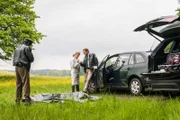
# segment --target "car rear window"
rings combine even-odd
[[[144,63],[145,61],[144,57],[140,54],[136,54],[136,64],[140,63]]]

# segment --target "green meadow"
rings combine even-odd
[[[0,72],[0,120],[180,120],[180,100],[178,97],[174,98],[166,99],[157,95],[135,96],[131,96],[130,94],[126,93],[121,94],[121,92],[116,93],[112,93],[106,92],[95,94],[101,97],[101,99],[93,102],[79,103],[72,101],[67,101],[63,104],[57,103],[34,103],[28,106],[24,105],[25,104],[16,105],[14,101],[15,95],[15,78],[14,74],[4,72]],[[71,92],[71,81],[69,77],[62,78],[58,77],[51,77],[31,76],[31,94],[33,95],[43,93],[56,93]],[[81,90],[83,86],[83,78],[81,78]]]

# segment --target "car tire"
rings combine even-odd
[[[88,87],[88,92],[90,93],[94,93],[98,91],[97,87],[95,82],[91,81],[90,80]]]
[[[138,78],[135,78],[131,79],[129,86],[129,87],[131,94],[135,95],[139,95],[143,92],[143,88],[141,83],[139,79]]]

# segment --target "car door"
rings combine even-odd
[[[132,54],[122,54],[120,57],[124,63],[123,67],[121,68],[120,73],[121,86],[127,86],[127,79],[129,75],[130,73],[131,75],[131,72],[134,68],[134,53],[130,53]]]
[[[106,62],[110,55],[107,55],[107,57],[106,55],[100,63],[97,69],[96,71],[95,69],[93,76],[92,75],[92,80],[96,81],[97,87],[103,87],[105,84],[104,80],[104,76],[103,69]]]
[[[115,79],[114,78],[114,74],[113,76],[114,71],[113,73],[115,66],[116,68],[116,63],[119,56],[119,54],[117,54],[110,56],[106,61],[106,62],[103,69],[103,80],[106,86],[107,85],[113,85],[111,84],[116,83]]]
[[[141,76],[142,78],[141,73],[148,72],[147,62],[147,58],[144,54],[140,53],[135,53],[135,64],[134,68],[133,73],[134,74],[141,78]],[[140,81],[143,82],[144,84],[144,81]]]
[[[139,73],[146,72],[147,72],[147,61],[146,63],[147,59],[148,58],[144,57],[146,56],[140,53],[135,53],[135,67],[137,68],[134,68],[138,71],[142,71]]]
[[[125,53],[127,54],[120,54],[116,62],[116,66],[115,64],[113,72],[114,79],[113,84],[117,87],[122,87],[127,86],[125,82],[125,78],[126,80],[125,76],[130,72],[133,67],[133,65],[131,65],[130,66],[129,61],[132,55],[132,59],[134,59],[133,54],[129,53]]]

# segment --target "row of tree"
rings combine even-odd
[[[71,74],[70,75],[70,70],[55,70],[46,69],[42,70],[31,70],[31,74],[35,75],[46,76],[56,76],[61,77],[70,76]],[[81,69],[80,75],[83,75],[83,70]]]

